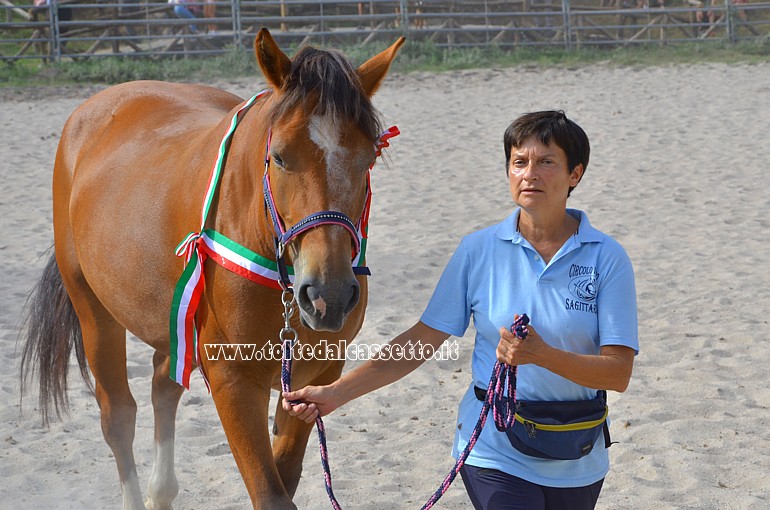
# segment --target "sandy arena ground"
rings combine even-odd
[[[628,392],[610,395],[613,440],[612,467],[597,508],[604,510],[695,509],[770,509],[770,387],[766,384],[770,362],[768,314],[770,307],[770,187],[768,181],[770,106],[770,65],[712,64],[650,68],[598,66],[550,69],[529,66],[435,74],[391,75],[374,100],[388,125],[397,124],[403,133],[388,151],[389,165],[377,164],[373,174],[374,195],[368,256],[371,269],[369,314],[358,341],[381,344],[417,320],[445,264],[462,235],[503,219],[512,208],[503,170],[502,132],[515,116],[534,109],[560,108],[584,127],[592,141],[591,163],[569,206],[586,210],[596,227],[614,236],[628,250],[637,274],[641,350]],[[68,88],[2,93],[0,161],[0,253],[6,268],[0,281],[0,396],[0,509],[103,509],[120,507],[121,496],[113,458],[101,435],[96,403],[72,369],[70,373],[71,418],[41,429],[35,394],[26,399],[20,415],[17,339],[21,309],[52,244],[50,179],[60,130],[68,115],[93,89]],[[400,382],[352,403],[326,418],[335,491],[344,508],[420,508],[452,466],[450,451],[457,404],[470,379],[471,330],[460,342],[459,361],[432,362]],[[243,509],[250,504],[204,383],[196,375],[191,391],[183,396],[178,415],[177,449],[180,492],[174,508]],[[135,450],[141,483],[145,487],[152,460],[151,350],[133,337],[129,339],[129,377],[139,409]],[[294,501],[303,509],[328,509],[314,435],[306,454],[304,476]],[[436,508],[463,509],[470,505],[459,481]],[[244,97],[263,88],[257,78],[219,84]]]

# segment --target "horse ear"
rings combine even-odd
[[[362,64],[357,70],[361,83],[366,94],[370,97],[376,92],[388,71],[390,66],[398,51],[405,41],[405,37],[400,37],[392,46]]]
[[[254,46],[257,61],[268,84],[277,90],[282,88],[283,83],[291,70],[291,62],[285,53],[282,52],[268,30],[263,27],[259,31],[255,39]]]

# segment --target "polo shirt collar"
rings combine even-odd
[[[586,214],[580,210],[567,208],[567,212],[580,221],[578,231],[574,239],[580,243],[603,242],[603,237],[599,231],[592,227]],[[498,238],[510,241],[514,244],[521,244],[524,239],[520,232],[517,230],[518,220],[522,209],[517,207],[511,215],[500,223],[496,229],[496,234]]]

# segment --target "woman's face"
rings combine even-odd
[[[549,210],[565,209],[569,188],[577,185],[583,172],[583,167],[579,164],[573,171],[569,172],[567,155],[560,147],[553,143],[545,145],[535,136],[530,136],[523,141],[520,147],[512,147],[509,168],[509,182],[511,194],[516,204],[526,210],[545,212]]]

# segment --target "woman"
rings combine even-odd
[[[473,382],[460,403],[453,456],[464,450],[479,414],[489,378],[496,360],[518,367],[517,399],[537,401],[589,401],[600,390],[626,391],[638,346],[635,286],[632,265],[621,245],[591,226],[584,212],[566,208],[567,198],[583,177],[589,160],[589,140],[582,129],[558,110],[529,113],[514,121],[503,135],[510,192],[518,207],[505,221],[465,237],[449,262],[420,321],[390,343],[404,345],[418,340],[437,349],[450,335],[463,336],[472,315],[477,332],[472,361]],[[488,424],[460,472],[473,505],[476,509],[579,510],[594,508],[610,463],[602,436],[584,457],[573,460],[550,460],[527,455],[514,448],[507,435]],[[422,360],[374,359],[366,362],[326,387],[307,387],[284,395],[283,407],[298,418],[310,422],[319,414],[325,415],[353,399],[398,380],[422,364]],[[526,339],[520,339],[509,331],[510,323],[523,312],[532,317]],[[303,401],[293,405],[286,401]]]

